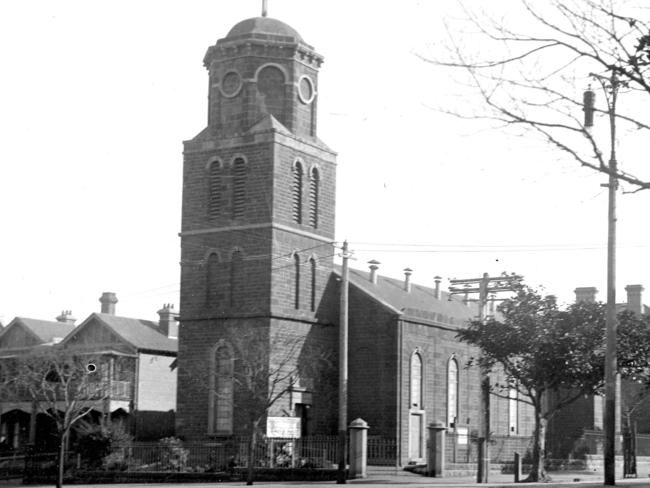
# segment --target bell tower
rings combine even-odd
[[[209,74],[208,126],[191,140],[184,142],[183,195],[181,242],[181,284],[179,350],[178,431],[187,437],[198,438],[207,434],[228,434],[227,429],[219,431],[209,416],[215,400],[182,379],[183,375],[200,374],[194,362],[203,361],[206,368],[214,362],[214,347],[238,331],[257,329],[261,335],[288,333],[328,342],[332,333],[324,331],[321,302],[332,269],[333,255],[336,154],[317,138],[318,71],[324,59],[294,29],[281,21],[263,16],[241,21],[207,51],[203,63]],[[290,402],[282,408],[294,410]]]

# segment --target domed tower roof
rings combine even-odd
[[[238,23],[230,30],[225,39],[229,40],[238,39],[249,37],[258,38],[266,38],[267,36],[289,38],[295,39],[295,42],[304,42],[299,33],[289,25],[279,20],[267,17],[254,17],[242,21]]]

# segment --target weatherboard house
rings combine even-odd
[[[331,351],[335,364],[338,351],[341,270],[333,264],[335,211],[336,155],[317,135],[318,73],[324,59],[293,28],[278,20],[262,16],[241,21],[206,51],[204,62],[209,78],[207,127],[184,144],[183,197],[181,236],[181,311],[179,333],[177,435],[191,441],[221,441],[247,432],[246,405],[236,380],[236,370],[242,362],[234,345],[240,336],[253,337],[267,346],[268,369],[285,360],[291,343],[301,345],[293,360],[298,370],[313,361],[312,351]],[[442,291],[438,280],[432,288],[411,283],[411,271],[406,269],[403,281],[379,276],[377,262],[371,262],[369,272],[351,270],[349,290],[349,346],[348,419],[363,418],[370,426],[369,434],[395,440],[395,462],[404,463],[423,461],[429,422],[442,421],[466,447],[479,422],[479,371],[465,366],[477,351],[456,340],[456,330],[478,314],[474,306]],[[337,367],[322,377],[310,377],[306,371],[267,412],[267,427],[283,418],[299,420],[299,435],[333,434],[337,431]],[[498,435],[529,440],[532,420],[531,412],[513,398],[493,400],[491,432]]]
[[[41,348],[60,348],[73,347],[86,351],[98,360],[94,366],[105,395],[93,405],[94,414],[88,418],[95,419],[104,417],[123,424],[124,429],[138,440],[156,439],[173,434],[176,403],[176,374],[175,367],[178,325],[173,307],[166,305],[159,312],[160,322],[116,316],[115,309],[117,299],[114,293],[104,293],[100,299],[102,312],[92,314],[79,324],[69,311],[65,311],[54,321],[16,317],[0,332],[0,363]],[[52,428],[47,417],[28,397],[22,398],[11,397],[0,399],[0,433],[7,446],[19,450],[31,443],[40,449],[52,448],[53,437],[48,434]]]

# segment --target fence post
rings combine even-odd
[[[514,482],[517,483],[520,481],[521,471],[521,460],[519,452],[515,452],[514,455],[514,467],[513,465],[514,473]]]
[[[444,477],[445,459],[445,435],[446,429],[443,422],[439,421],[435,421],[428,425],[429,435],[429,439],[427,457],[427,475],[434,477]]]
[[[367,437],[368,425],[364,420],[357,418],[349,424],[350,438],[350,450],[349,454],[350,472],[350,478],[366,478],[367,474]]]

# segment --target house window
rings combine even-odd
[[[293,213],[293,221],[301,225],[302,221],[302,199],[303,177],[303,168],[301,162],[296,162],[293,167],[292,195]]]
[[[212,370],[211,393],[211,414],[209,420],[210,431],[215,434],[231,434],[233,429],[233,417],[234,383],[233,379],[234,373],[234,359],[231,349],[225,344],[219,344],[214,351]]]
[[[422,408],[422,361],[419,353],[415,352],[411,357],[410,392],[410,409],[421,410]]]
[[[318,226],[318,216],[319,194],[319,173],[317,169],[313,168],[311,172],[310,185],[310,195],[309,218],[309,223],[312,228],[316,229]]]
[[[216,253],[212,253],[208,256],[207,265],[206,288],[206,301],[208,304],[212,303],[216,303],[217,299],[219,262],[219,258]]]
[[[215,218],[220,214],[222,206],[222,169],[220,161],[213,161],[209,167],[209,190],[208,213],[211,218]]]
[[[232,217],[235,219],[243,217],[246,197],[246,164],[244,158],[236,158],[233,164],[232,211]]]
[[[518,392],[516,388],[510,387],[508,391],[508,400],[509,422],[509,434],[514,435],[518,434],[518,409],[519,403],[517,399],[518,397]]]
[[[458,396],[459,388],[458,361],[453,357],[448,361],[447,402],[448,409],[447,418],[448,427],[455,427],[457,420],[459,409],[459,398]]]
[[[298,254],[294,254],[294,303],[295,309],[300,309],[300,259]]]
[[[312,257],[309,262],[310,262],[311,283],[310,284],[310,309],[312,312],[315,311],[316,305],[316,273],[317,269],[316,260]]]

